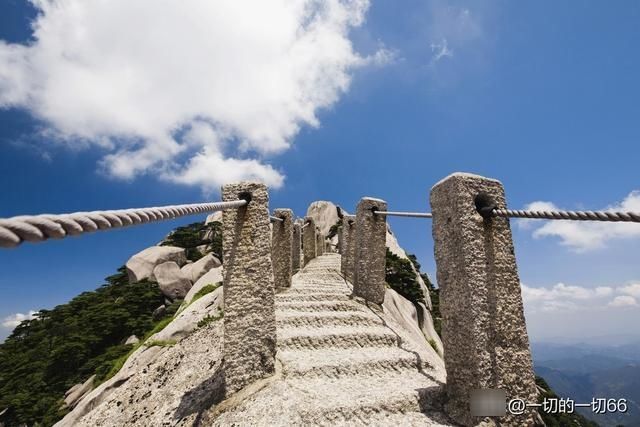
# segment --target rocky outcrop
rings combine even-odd
[[[424,343],[426,338],[429,345],[429,351],[434,351],[438,357],[443,358],[443,348],[441,340],[433,327],[431,316],[427,316],[426,325],[427,332],[424,331],[420,324],[421,323],[416,308],[412,303],[392,289],[386,289],[384,302],[382,305],[384,312],[392,318],[406,330],[411,334],[414,340]]]
[[[153,271],[156,281],[158,282],[158,286],[163,295],[164,295],[171,300],[182,299],[184,298],[191,287],[192,283],[181,270],[179,266],[174,261],[169,261],[156,266]]]
[[[130,345],[137,344],[139,341],[138,337],[135,335],[130,335],[124,343],[126,345]]]
[[[212,254],[208,254],[203,257],[197,261],[193,263],[184,265],[181,270],[185,276],[194,283],[213,268],[221,267],[221,261]]]
[[[77,384],[70,388],[65,394],[64,405],[69,408],[74,408],[83,397],[93,390],[93,385],[96,375],[94,375],[81,384]]]
[[[205,225],[209,224],[213,222],[222,222],[223,211],[217,211],[207,216],[205,221]]]
[[[195,294],[199,292],[202,288],[210,284],[213,285],[217,284],[222,283],[223,279],[223,267],[219,266],[221,267],[214,268],[210,270],[199,279],[196,281],[187,294],[184,299],[183,305],[187,305],[191,301]]]
[[[137,282],[144,279],[156,280],[153,273],[155,267],[160,264],[170,261],[174,262],[179,266],[186,264],[186,257],[184,248],[168,246],[153,246],[142,251],[134,255],[127,261],[126,266],[128,277],[130,282]]]
[[[336,205],[328,201],[315,201],[309,205],[306,216],[309,216],[313,218],[316,226],[320,229],[320,233],[324,236],[327,236],[331,227],[338,222],[339,218],[337,213],[337,209]]]
[[[201,413],[215,402],[221,392],[223,381],[221,368],[222,358],[222,320],[216,320],[197,325],[203,318],[220,319],[223,288],[219,289],[204,296],[178,315],[164,330],[152,336],[129,357],[118,373],[85,396],[56,426],[99,426],[142,425],[146,426],[171,425],[192,425]]]

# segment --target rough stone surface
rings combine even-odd
[[[207,254],[195,262],[184,265],[181,269],[184,275],[188,278],[194,283],[197,281],[210,270],[221,266],[221,261],[212,254]]]
[[[433,233],[438,282],[440,289],[440,307],[443,317],[443,334],[444,356],[447,372],[448,413],[461,424],[471,425],[481,421],[470,416],[468,395],[472,389],[499,388],[506,391],[507,400],[519,398],[529,402],[536,402],[537,395],[523,310],[519,277],[517,271],[509,220],[504,218],[483,219],[476,211],[474,200],[479,193],[485,193],[491,197],[498,208],[506,208],[504,191],[500,182],[471,174],[453,174],[433,186],[430,197],[433,216]],[[521,416],[508,416],[500,420],[507,425],[526,425],[533,422],[535,414],[532,409]]]
[[[274,209],[274,216],[283,219],[283,221],[277,221],[273,224],[272,235],[272,259],[274,274],[275,287],[291,287],[292,264],[293,224],[293,212],[289,209]]]
[[[164,316],[166,312],[166,307],[163,303],[163,305],[161,305],[154,310],[152,314],[152,319],[155,321],[159,320],[164,317]]]
[[[354,283],[355,275],[355,252],[356,247],[355,240],[355,234],[356,228],[355,219],[356,219],[354,215],[344,215],[342,228],[343,244],[343,251],[341,255],[341,271],[343,275],[350,283]]]
[[[317,229],[316,232],[316,256],[319,256],[323,254],[324,250],[324,239],[319,229]]]
[[[163,295],[171,300],[182,299],[184,298],[191,287],[193,283],[184,275],[177,263],[170,261],[161,264],[155,267],[153,273],[158,283],[158,286]]]
[[[301,223],[297,222],[293,224],[292,247],[292,274],[293,274],[299,271],[301,267],[301,260],[302,238],[302,234]]]
[[[385,295],[386,231],[386,218],[382,215],[374,215],[372,210],[387,210],[387,205],[385,201],[378,199],[365,197],[361,199],[357,207],[356,218],[356,225],[357,231],[355,241],[356,246],[354,295],[362,297],[376,304],[383,304]]]
[[[194,295],[198,292],[204,287],[210,284],[212,285],[221,284],[223,281],[223,268],[222,266],[215,268],[210,270],[197,281],[196,281],[187,294],[184,299],[183,305],[187,305],[192,299]]]
[[[324,236],[328,235],[331,227],[338,222],[339,219],[337,211],[337,206],[333,203],[329,201],[314,201],[309,206],[307,210],[306,217],[313,217],[316,227],[320,228],[320,233]]]
[[[303,243],[304,265],[308,264],[310,261],[316,257],[316,227],[313,218],[309,217],[305,217],[305,223],[306,225],[303,229]]]
[[[130,335],[124,343],[126,345],[132,344],[136,344],[139,342],[139,338],[135,335]]]
[[[213,321],[200,327],[196,324],[207,316],[219,317],[222,298],[222,287],[196,301],[188,310],[177,317],[163,331],[149,338],[148,343],[162,339],[176,339],[176,344],[163,346],[151,346],[143,345],[129,357],[122,368],[114,377],[97,387],[78,402],[77,406],[55,426],[61,427],[90,426],[187,426],[198,425],[198,420],[209,407],[223,398],[224,372],[222,365],[223,329],[221,320]]]
[[[275,372],[276,332],[274,300],[275,294],[271,252],[267,187],[263,184],[244,182],[237,184],[230,184],[222,187],[222,201],[238,200],[243,194],[251,193],[251,201],[247,206],[224,211],[223,218],[224,302],[225,307],[224,328],[225,387],[228,394],[236,392],[255,381]]]
[[[223,211],[216,211],[206,217],[205,224],[205,225],[209,224],[213,222],[222,222],[223,215]]]
[[[153,271],[156,266],[165,262],[172,261],[181,266],[186,263],[186,257],[184,248],[168,246],[153,246],[142,251],[134,255],[127,261],[126,265],[128,276],[130,282],[137,282],[144,279],[154,280]]]

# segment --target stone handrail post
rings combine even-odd
[[[356,248],[355,241],[355,230],[356,232],[355,219],[356,219],[354,215],[344,215],[341,236],[342,234],[341,253],[341,273],[349,282],[354,283],[354,271],[355,249]]]
[[[302,227],[301,222],[297,221],[293,224],[292,247],[292,275],[299,271],[301,267],[300,265],[302,244]]]
[[[317,229],[316,232],[316,256],[319,256],[323,254],[324,246],[323,240],[324,240],[321,233],[319,229]]]
[[[293,243],[293,213],[291,209],[277,209],[273,212],[275,217],[282,219],[282,221],[274,221],[272,232],[272,260],[273,264],[275,287],[291,287]]]
[[[303,229],[303,245],[304,265],[308,264],[310,261],[316,257],[316,229],[315,222],[312,217],[307,216],[305,219],[305,223],[307,224]]]
[[[464,425],[477,425],[483,418],[472,416],[470,409],[471,395],[474,390],[487,389],[498,389],[505,392],[507,401],[516,398],[529,402],[537,402],[537,394],[523,310],[523,305],[509,220],[505,218],[484,218],[478,212],[476,205],[492,205],[498,208],[505,208],[506,204],[503,186],[499,181],[469,174],[456,173],[437,183],[431,190],[430,199],[433,216],[433,237],[443,325],[442,337],[447,378],[446,387],[447,399],[446,410],[454,420]],[[505,425],[531,425],[535,416],[534,410],[530,408],[521,416],[508,415],[499,419]]]
[[[386,237],[386,217],[382,215],[375,215],[373,211],[387,211],[387,203],[383,200],[365,197],[360,200],[356,209],[355,258],[355,279],[353,291],[354,295],[362,297],[368,301],[378,304],[384,303],[385,289]]]
[[[222,186],[222,197],[224,201],[243,199],[250,200],[247,205],[237,209],[225,210],[223,214],[224,306],[224,345],[225,393],[229,395],[238,391],[256,380],[272,375],[275,371],[276,334],[274,277],[271,256],[270,233],[270,223],[268,211],[268,192],[265,184],[250,182],[235,183]]]

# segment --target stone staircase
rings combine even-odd
[[[340,255],[327,254],[316,258],[293,277],[293,286],[276,294],[276,312],[278,340],[278,359],[281,366],[281,377],[217,416],[213,421],[215,425],[419,425],[451,425],[435,404],[440,396],[441,384],[436,373],[389,322],[381,312],[351,298],[351,285],[340,276]]]

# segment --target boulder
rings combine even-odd
[[[221,266],[220,260],[211,254],[207,254],[202,258],[194,263],[185,265],[181,269],[185,276],[195,283],[199,279],[209,271],[213,268],[216,268]]]
[[[177,263],[170,261],[156,266],[153,271],[154,276],[163,295],[172,300],[180,299],[184,298],[189,290],[192,286],[192,282],[183,273]]]
[[[97,375],[93,375],[83,383],[74,385],[65,395],[64,402],[66,406],[70,408],[74,408],[81,399],[86,395],[93,390],[93,382],[96,376]]]
[[[222,218],[223,212],[221,211],[217,211],[213,213],[209,215],[208,215],[205,221],[205,225],[214,222],[222,222]]]
[[[315,220],[315,225],[319,228],[322,235],[327,236],[331,227],[337,223],[339,219],[336,205],[328,201],[315,201],[309,205],[306,215],[311,217]]]
[[[136,344],[140,341],[136,335],[131,335],[131,336],[127,338],[127,339],[124,343],[125,345]]]
[[[183,248],[168,246],[155,246],[146,249],[134,255],[127,261],[126,265],[128,277],[130,282],[137,282],[146,279],[154,280],[153,272],[155,267],[165,262],[172,261],[180,266],[184,265],[186,262],[185,250]]]
[[[161,305],[155,309],[152,314],[152,319],[155,321],[157,321],[164,317],[166,312],[166,307],[165,305]]]
[[[177,314],[173,321],[162,330],[149,338],[150,341],[179,341],[190,334],[194,330],[198,327],[198,322],[207,316],[220,316],[223,305],[223,287],[219,287],[212,292],[204,296],[193,303]]]
[[[219,266],[221,267],[214,268],[210,270],[196,281],[185,297],[183,305],[188,304],[196,293],[200,291],[203,287],[209,284],[214,284],[223,282],[223,267]]]

